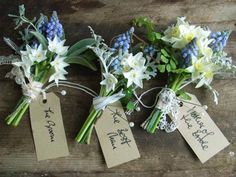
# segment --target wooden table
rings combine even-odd
[[[37,162],[28,115],[27,113],[19,127],[13,128],[5,125],[3,120],[15,105],[21,94],[21,90],[14,82],[4,78],[5,74],[11,69],[7,66],[0,66],[0,73],[0,167],[0,177],[7,177],[101,177],[115,176],[126,177],[130,176],[141,177],[155,177],[159,176],[166,177],[211,177],[215,176],[224,177],[236,177],[236,171],[236,126],[236,84],[235,79],[214,80],[213,86],[220,92],[220,103],[216,106],[213,102],[209,92],[203,89],[194,89],[188,86],[188,90],[197,95],[200,101],[209,107],[208,111],[214,121],[232,144],[204,164],[199,161],[178,131],[169,134],[159,131],[153,135],[149,135],[138,126],[151,112],[142,108],[142,112],[135,113],[128,118],[136,123],[133,132],[142,158],[111,169],[107,169],[96,135],[93,135],[91,145],[79,145],[73,140],[88,114],[92,99],[83,93],[73,90],[68,90],[67,96],[61,98],[62,110],[66,134],[69,146],[70,153],[69,157],[52,160]],[[196,1],[188,0],[147,0],[143,1],[135,0],[124,1],[118,0],[80,0],[56,0],[52,1],[34,0],[21,0],[1,1],[0,3],[0,37],[8,36],[16,39],[16,34],[13,30],[13,22],[7,17],[7,13],[16,13],[19,4],[24,3],[26,7],[26,14],[32,17],[42,12],[49,15],[53,9],[57,11],[66,31],[68,44],[84,37],[89,37],[89,32],[86,26],[90,25],[107,40],[128,28],[131,19],[144,15],[152,18],[161,28],[173,22],[177,16],[187,16],[192,23],[206,25],[213,30],[229,29],[233,30],[226,49],[232,57],[236,59],[236,0],[220,0],[210,1],[202,0]],[[99,72],[94,72],[75,65],[70,68],[68,79],[88,86],[96,90],[99,90]],[[163,84],[166,79],[162,76],[145,84],[145,88]],[[9,55],[12,51],[0,40],[0,55]],[[147,96],[145,102],[150,103],[154,101],[151,96]]]

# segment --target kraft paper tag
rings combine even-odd
[[[140,158],[140,155],[128,122],[125,114],[121,104],[120,102],[117,102],[113,104],[108,106],[107,107],[103,112],[101,116],[97,121],[95,125],[95,127],[100,144],[104,155],[107,166],[109,168],[122,164],[135,159]]]
[[[183,101],[183,106],[181,107],[180,108],[178,116],[179,125],[178,129],[179,131],[193,150],[202,163],[204,163],[219,152],[220,151],[229,145],[228,141],[210,117],[203,107],[199,106],[195,106],[198,105],[202,105],[201,104],[197,99],[195,95],[189,94],[190,95],[192,99],[188,101],[189,103]]]
[[[43,160],[61,157],[68,156],[69,154],[63,123],[59,98],[53,93],[47,93],[47,102],[43,103],[42,97],[35,101],[30,104],[30,114],[31,124],[33,135],[36,152],[38,161]]]

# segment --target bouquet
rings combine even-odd
[[[110,47],[104,43],[104,41],[101,36],[95,34],[93,30],[90,28],[93,37],[96,42],[95,44],[89,48],[92,49],[97,56],[101,69],[101,75],[102,81],[100,82],[101,88],[98,96],[94,98],[92,107],[89,115],[81,129],[78,134],[76,138],[77,142],[82,143],[89,143],[90,138],[93,127],[97,119],[102,113],[106,106],[119,100],[124,104],[130,109],[133,109],[134,107],[129,100],[131,100],[133,94],[137,88],[143,88],[143,81],[148,80],[156,75],[156,69],[155,62],[149,59],[144,58],[143,52],[131,53],[132,49],[131,44],[133,40],[134,30],[132,26],[129,31],[114,37],[113,45]]]
[[[204,87],[208,88],[213,93],[215,102],[217,105],[219,94],[211,85],[214,76],[228,72],[235,72],[236,67],[232,64],[232,60],[223,50],[227,43],[230,33],[228,30],[216,32],[212,32],[208,27],[204,27],[192,25],[187,22],[185,17],[177,18],[177,23],[168,27],[163,33],[155,32],[154,25],[149,19],[141,17],[134,21],[137,26],[146,28],[148,44],[143,50],[149,53],[150,56],[157,58],[159,62],[157,68],[162,73],[166,72],[168,75],[168,82],[165,88],[164,87],[158,95],[158,100],[154,109],[148,118],[141,126],[149,133],[154,133],[157,128],[170,132],[174,131],[177,127],[176,115],[177,115],[179,106],[181,106],[181,102],[178,98],[189,100],[192,98],[183,90],[184,87],[191,83],[195,83],[197,88]],[[172,121],[167,120],[167,114],[173,115]]]
[[[60,80],[66,80],[65,75],[69,73],[64,69],[69,66],[70,63],[77,63],[88,67],[92,69],[96,69],[95,65],[91,62],[95,55],[88,50],[87,46],[95,43],[95,39],[85,39],[78,42],[71,47],[65,45],[65,36],[63,27],[59,20],[55,10],[49,20],[45,15],[41,14],[39,19],[34,18],[30,21],[25,15],[25,9],[23,4],[19,8],[19,15],[10,15],[8,16],[13,17],[16,24],[16,29],[23,27],[23,31],[18,32],[20,33],[23,44],[19,47],[11,40],[8,38],[4,38],[5,42],[20,56],[13,56],[9,57],[9,61],[6,62],[6,57],[1,58],[2,63],[8,63],[13,65],[11,72],[7,73],[6,77],[14,79],[16,83],[20,85],[22,89],[23,95],[14,110],[6,119],[6,123],[9,125],[17,126],[28,108],[31,102],[36,99],[41,94],[45,95],[45,91],[43,88],[47,82],[53,82],[57,87],[60,83]]]

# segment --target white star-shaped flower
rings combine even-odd
[[[33,64],[33,62],[27,57],[29,56],[21,55],[21,60],[20,62],[16,62],[12,64],[18,67],[21,67],[23,69],[25,77],[30,78],[31,76],[31,67]]]
[[[64,46],[65,40],[60,41],[60,40],[57,36],[56,34],[53,40],[51,40],[48,38],[49,45],[48,46],[49,51],[50,51],[59,55],[65,55],[67,52],[69,47],[68,46]]]
[[[65,76],[65,75],[69,73],[64,70],[60,70],[58,71],[57,71],[53,74],[50,76],[49,81],[50,82],[54,81],[57,85],[58,86],[59,79],[60,80],[67,80]]]
[[[47,58],[46,56],[47,50],[43,50],[43,48],[41,44],[40,44],[37,49],[31,49],[31,52],[29,53],[29,57],[32,62],[36,61],[39,62],[43,61]]]
[[[142,80],[146,78],[146,75],[144,73],[145,70],[141,70],[133,69],[128,72],[123,73],[124,77],[128,80],[127,85],[127,87],[131,86],[133,84],[137,85],[138,87],[143,88],[143,84]]]
[[[65,67],[69,66],[69,64],[65,62],[64,61],[66,57],[62,57],[58,55],[57,55],[54,60],[50,63],[51,65],[52,66],[53,66],[56,71],[63,70],[64,70]]]
[[[100,82],[101,85],[105,85],[106,87],[106,91],[107,93],[111,91],[112,89],[114,92],[115,86],[118,82],[118,81],[114,75],[109,73],[103,73],[104,78],[105,78],[104,80]]]

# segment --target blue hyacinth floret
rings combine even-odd
[[[56,12],[54,10],[52,17],[51,17],[49,22],[48,22],[46,31],[47,35],[47,39],[48,38],[52,40],[55,36],[56,35],[61,39],[63,35],[63,28],[61,23],[60,23]]]
[[[220,31],[218,32],[212,32],[210,35],[210,39],[214,39],[213,40],[209,45],[209,47],[214,51],[212,52],[217,52],[222,51],[225,46],[226,46],[227,42],[227,41],[229,37],[230,32],[228,31]]]
[[[115,70],[116,70],[120,69],[120,65],[121,67],[120,62],[121,62],[119,58],[118,57],[115,59],[114,60],[111,64],[111,67]]]
[[[45,37],[51,39],[49,40],[53,40],[56,34],[58,38],[61,39],[63,35],[63,28],[61,23],[60,23],[56,12],[54,11],[51,18],[50,19],[49,23],[46,17],[44,17],[44,18],[38,26],[38,28],[39,32],[45,36]]]
[[[193,40],[182,49],[181,54],[183,58],[184,59],[180,61],[180,65],[182,68],[186,68],[190,66],[191,65],[192,57],[197,57],[198,53],[198,48],[196,42],[196,38],[193,39]]]
[[[146,46],[143,51],[145,54],[150,56],[153,57],[156,51],[156,50],[153,45],[148,45],[150,46]]]
[[[132,35],[134,31],[134,27],[131,27],[129,31],[126,32],[121,34],[117,37],[114,39],[114,43],[112,47],[112,49],[116,50],[119,49],[117,50],[121,49],[123,53],[126,53],[129,49],[131,44],[132,36]]]

